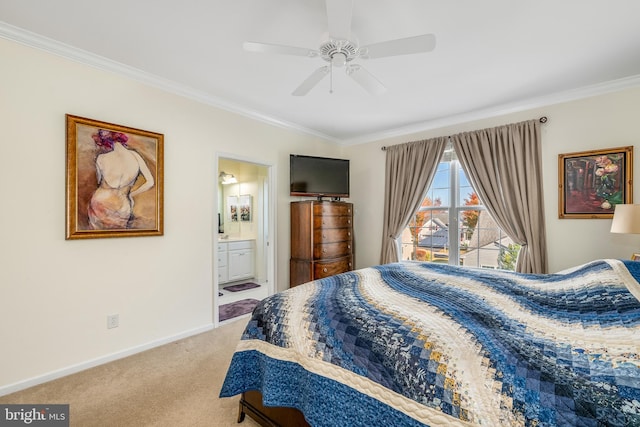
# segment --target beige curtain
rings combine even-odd
[[[449,137],[440,137],[433,139],[411,142],[388,147],[386,151],[386,166],[383,233],[381,256],[381,264],[395,262],[399,260],[397,240],[415,212],[420,205],[433,178]]]
[[[453,145],[459,160],[473,186],[487,209],[498,225],[514,242],[522,246],[517,262],[516,271],[527,273],[547,273],[548,269],[542,185],[541,150],[539,123],[535,120],[471,132],[462,133],[451,137]]]

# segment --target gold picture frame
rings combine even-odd
[[[558,158],[558,184],[559,188],[558,199],[559,219],[569,218],[583,219],[602,218],[612,218],[616,204],[632,204],[633,146],[560,154]]]
[[[631,260],[634,261],[640,261],[640,253],[633,253],[631,257]]]
[[[163,236],[163,176],[164,135],[156,133],[67,114],[66,119],[66,240],[97,238],[150,236]]]

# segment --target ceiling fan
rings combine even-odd
[[[333,76],[333,67],[344,67],[347,74],[371,94],[378,95],[385,92],[386,88],[379,80],[360,65],[352,62],[358,58],[369,59],[428,52],[434,50],[436,41],[434,34],[428,34],[376,43],[365,46],[359,46],[357,42],[352,39],[351,24],[353,0],[326,0],[326,5],[328,21],[328,38],[322,42],[317,50],[292,46],[255,42],[245,42],[242,47],[247,51],[254,52],[282,54],[314,58],[318,57],[329,64],[317,69],[293,91],[292,96],[304,96],[324,78],[328,75]],[[332,80],[329,91],[332,92]]]

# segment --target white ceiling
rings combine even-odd
[[[385,95],[371,96],[342,72],[335,72],[331,94],[328,77],[302,98],[290,93],[317,68],[325,64],[321,59],[245,52],[241,46],[245,40],[317,49],[328,26],[324,0],[55,0],[0,0],[0,37],[12,39],[131,76],[214,105],[283,126],[302,130],[346,145],[443,125],[567,100],[629,86],[640,86],[640,0],[457,0],[354,0],[352,30],[361,45],[431,33],[438,39],[434,52],[385,58],[356,60],[388,87]]]

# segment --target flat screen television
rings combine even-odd
[[[349,160],[344,159],[328,158],[290,154],[290,196],[304,196],[321,198],[324,197],[330,197],[336,199],[343,197],[349,197]]]

